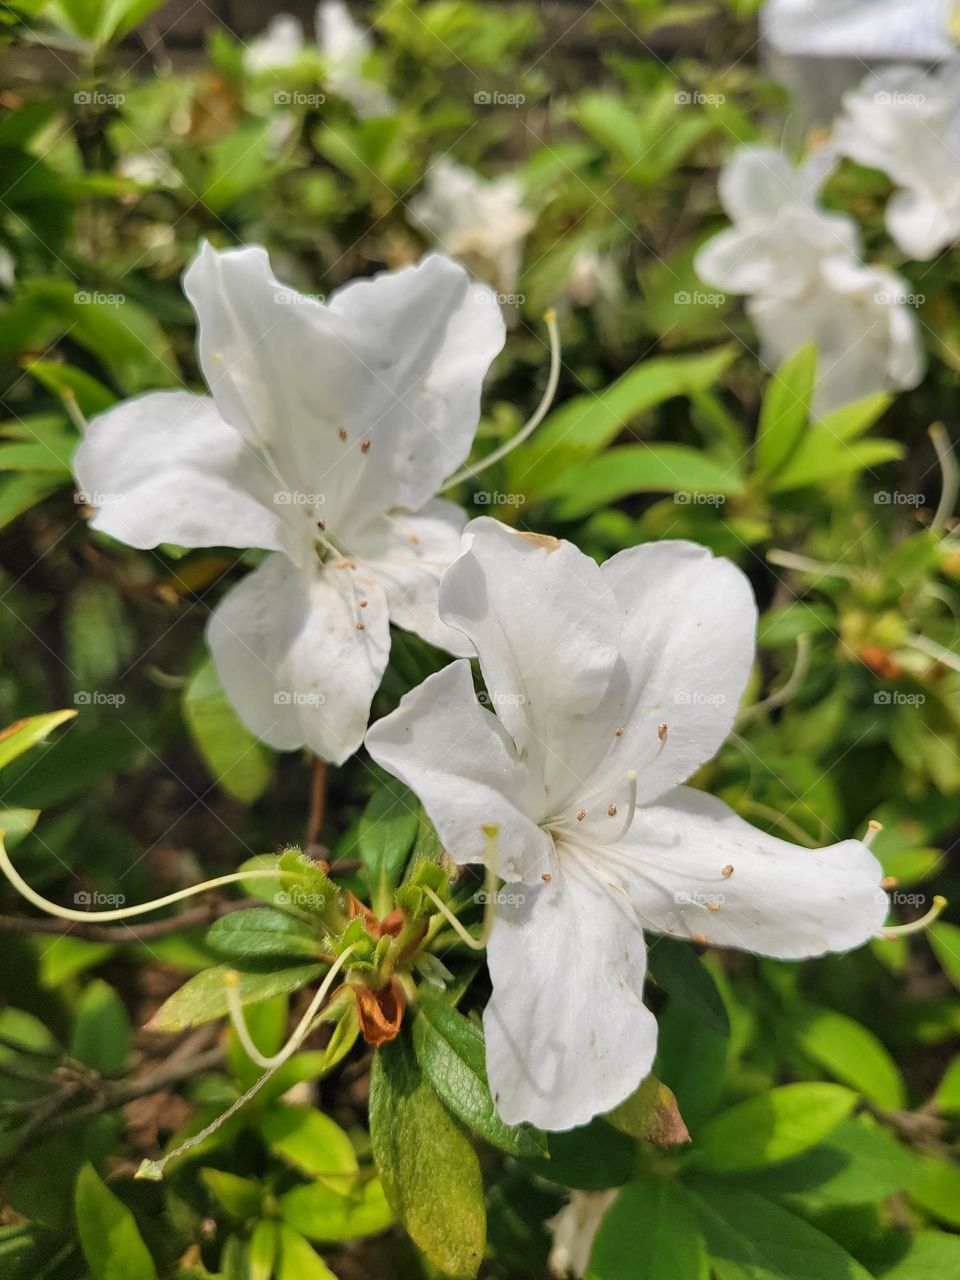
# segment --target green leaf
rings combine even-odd
[[[210,926],[206,936],[207,943],[221,955],[238,960],[261,957],[282,957],[294,959],[319,956],[323,951],[322,940],[306,923],[279,909],[266,906],[231,912],[221,917]]]
[[[297,1187],[283,1196],[280,1202],[281,1213],[286,1223],[311,1240],[322,1242],[346,1241],[373,1234],[386,1228],[393,1220],[393,1214],[385,1196],[381,1181],[376,1177],[364,1182],[350,1196],[344,1196],[319,1183]]]
[[[653,980],[672,997],[685,1001],[694,1009],[706,1027],[723,1036],[729,1035],[729,1020],[723,1000],[712,977],[691,945],[663,935],[652,941],[648,953],[648,967]]]
[[[872,1264],[873,1273],[882,1280],[930,1280],[935,1277],[939,1280],[955,1280],[960,1274],[960,1237],[935,1231],[923,1231],[911,1236],[904,1236],[898,1243],[896,1260],[887,1265]]]
[[[773,475],[785,464],[800,440],[808,421],[810,402],[816,376],[817,354],[815,346],[806,344],[784,362],[773,375],[764,394],[755,451],[757,476],[764,477]]]
[[[263,1219],[257,1222],[251,1235],[249,1247],[249,1275],[247,1280],[270,1280],[274,1273],[274,1265],[278,1258],[280,1225],[268,1219]]]
[[[850,1112],[858,1100],[855,1093],[838,1085],[822,1083],[799,1083],[776,1088],[737,1104],[707,1121],[699,1131],[693,1158],[699,1167],[719,1172],[731,1172],[766,1166],[792,1157],[823,1140]]]
[[[690,1136],[672,1091],[655,1076],[650,1074],[633,1094],[605,1117],[614,1127],[636,1139],[662,1146],[680,1145],[690,1141]]]
[[[505,1125],[497,1113],[486,1076],[484,1036],[480,1028],[438,997],[431,996],[421,987],[418,1014],[413,1024],[412,1035],[419,1065],[436,1093],[455,1116],[495,1146],[511,1155],[537,1155],[547,1153],[547,1137],[529,1125]]]
[[[812,423],[786,465],[775,476],[769,486],[770,494],[819,484],[854,474],[903,457],[905,453],[904,447],[896,441],[883,439],[867,439],[854,444],[849,444],[830,435],[821,423]]]
[[[672,1180],[649,1178],[625,1186],[602,1220],[593,1245],[584,1280],[708,1280],[709,1268],[705,1244],[684,1191]]]
[[[154,1015],[148,1025],[152,1030],[175,1031],[194,1026],[225,1016],[228,1011],[224,975],[232,970],[232,966],[219,965],[196,974],[168,999]],[[254,1003],[280,994],[294,992],[310,983],[322,972],[323,966],[316,964],[281,967],[265,972],[239,971],[239,993],[242,1004]]]
[[[130,1049],[131,1026],[124,1004],[112,987],[100,980],[95,980],[86,987],[78,1003],[70,1048],[71,1056],[100,1073],[118,1073],[126,1064]]]
[[[277,1262],[275,1272],[275,1280],[338,1280],[329,1269],[306,1239],[287,1224],[280,1222],[277,1226]]]
[[[200,1176],[221,1206],[235,1219],[242,1222],[256,1217],[262,1210],[264,1198],[264,1189],[258,1182],[213,1167],[200,1170]]]
[[[940,920],[928,929],[927,934],[934,952],[945,974],[956,988],[960,989],[960,926]]]
[[[373,794],[361,818],[358,833],[360,855],[374,912],[381,918],[389,913],[392,906],[392,895],[400,879],[419,827],[419,803],[413,793],[399,781],[389,780]]]
[[[46,739],[52,730],[77,714],[74,710],[64,710],[35,716],[15,722],[0,733],[0,768],[5,767],[21,755]]]
[[[263,792],[271,779],[272,763],[270,754],[255,736],[242,724],[222,688],[212,659],[207,659],[188,684],[183,694],[183,714],[192,739],[211,774],[225,791],[245,803],[253,803]]]
[[[952,1060],[937,1089],[934,1099],[937,1107],[941,1112],[951,1114],[960,1112],[960,1055]]]
[[[260,1131],[265,1143],[286,1161],[301,1171],[314,1177],[344,1195],[348,1194],[360,1172],[355,1151],[348,1135],[334,1120],[310,1106],[277,1103],[264,1113],[260,1120]]]
[[[64,477],[44,472],[22,472],[0,477],[0,531],[21,515],[64,486]]]
[[[156,1280],[157,1274],[152,1258],[143,1241],[133,1215],[106,1186],[89,1163],[81,1168],[77,1178],[75,1196],[76,1215],[82,1249],[93,1280]]]
[[[482,1180],[476,1154],[457,1122],[452,1119],[423,1075],[410,1045],[401,1037],[380,1047],[374,1055],[370,1092],[370,1131],[373,1153],[388,1201],[411,1237],[428,1259],[448,1276],[469,1280],[476,1275],[484,1255],[486,1220]]]
[[[560,499],[558,514],[561,519],[575,519],[632,494],[655,492],[692,494],[731,495],[739,493],[743,486],[743,476],[733,465],[718,461],[692,447],[670,444],[631,444],[610,449],[599,457],[569,468],[552,482],[542,496]]]
[[[26,364],[27,371],[49,390],[54,392],[64,404],[75,403],[81,414],[88,419],[108,409],[116,400],[114,394],[99,381],[81,369],[52,360],[32,360]]]
[[[754,1193],[714,1180],[696,1179],[689,1185],[696,1214],[710,1254],[712,1270],[717,1280],[870,1280],[868,1273],[833,1240],[782,1207]]]
[[[873,1033],[851,1018],[832,1010],[802,1004],[790,1006],[789,1024],[801,1048],[833,1077],[859,1091],[877,1106],[892,1109],[902,1108],[906,1101],[906,1091],[900,1071],[889,1052]]]
[[[911,1198],[935,1217],[953,1227],[960,1228],[960,1166],[931,1157],[921,1159],[918,1177],[910,1189]]]
[[[527,1157],[523,1159],[524,1167],[541,1178],[567,1188],[590,1191],[606,1190],[627,1184],[636,1173],[636,1142],[621,1130],[614,1127],[603,1118],[597,1117],[588,1124],[568,1131],[548,1134],[549,1158]]]

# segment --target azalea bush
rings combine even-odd
[[[438,1280],[857,1280],[960,1276],[960,932],[954,852],[960,827],[960,551],[956,446],[960,341],[955,31],[941,4],[625,0],[568,8],[446,0],[325,1],[308,22],[271,8],[253,36],[211,25],[201,57],[164,48],[157,0],[16,0],[3,8],[0,120],[0,654],[0,886],[0,1280]]]

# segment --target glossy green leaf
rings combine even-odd
[[[234,1218],[239,1221],[246,1221],[255,1217],[261,1212],[264,1198],[264,1190],[259,1183],[247,1178],[241,1177],[231,1172],[212,1168],[201,1169],[201,1178],[221,1206]]]
[[[263,906],[231,912],[215,921],[207,932],[207,943],[219,954],[237,961],[260,957],[282,957],[292,959],[317,956],[323,953],[322,939],[308,924],[279,909]]]
[[[246,803],[253,803],[263,792],[271,779],[272,765],[270,753],[241,722],[221,686],[212,659],[208,659],[198,670],[184,691],[183,712],[192,739],[211,774],[225,791]]]
[[[794,1005],[789,1011],[789,1023],[802,1050],[836,1079],[859,1091],[877,1106],[893,1109],[903,1108],[906,1100],[906,1091],[900,1071],[891,1055],[875,1035],[855,1020],[832,1010],[806,1005]]]
[[[625,1186],[603,1218],[592,1248],[584,1280],[709,1280],[709,1266],[705,1244],[693,1212],[681,1187],[673,1180],[648,1178]]]
[[[226,1015],[228,1009],[224,976],[233,966],[218,965],[195,975],[167,1000],[152,1018],[149,1024],[152,1030],[175,1031],[198,1025]],[[282,966],[263,972],[239,970],[239,992],[241,1004],[253,1003],[279,994],[293,992],[310,983],[323,971],[323,965]]]
[[[731,1172],[771,1165],[796,1155],[826,1138],[852,1110],[857,1101],[857,1095],[843,1086],[821,1083],[799,1083],[776,1088],[737,1104],[706,1122],[697,1133],[693,1157],[699,1167],[717,1171]]]
[[[151,1256],[144,1243],[133,1215],[103,1182],[91,1165],[87,1163],[80,1171],[77,1178],[75,1193],[77,1223],[84,1256],[93,1280],[156,1280],[157,1272]]]
[[[700,493],[723,496],[736,494],[742,489],[743,477],[739,470],[730,464],[715,460],[699,450],[684,445],[664,444],[632,444],[609,449],[601,456],[570,468],[555,479],[544,496],[559,499],[558,514],[561,519],[575,519],[628,496],[653,492],[685,494]]]
[[[420,805],[414,793],[397,780],[390,780],[375,791],[361,817],[358,833],[360,855],[368,888],[375,913],[382,917],[389,913],[392,906],[392,894],[400,879],[418,831]]]
[[[350,1195],[344,1196],[319,1182],[298,1187],[285,1194],[280,1201],[281,1213],[286,1223],[311,1240],[322,1242],[346,1241],[377,1233],[392,1223],[393,1215],[379,1178],[368,1178]]]
[[[782,467],[797,446],[807,424],[817,365],[817,354],[815,346],[807,345],[798,350],[776,370],[767,386],[762,405],[755,451],[756,469],[760,477],[773,475]]]
[[[664,935],[652,940],[648,953],[648,966],[652,979],[672,997],[685,1001],[694,1009],[707,1028],[723,1036],[729,1035],[729,1020],[723,1000],[712,977],[691,945]]]
[[[310,1106],[276,1103],[260,1117],[260,1131],[265,1143],[286,1162],[344,1195],[348,1195],[359,1172],[356,1154],[348,1135],[334,1120]]]
[[[97,979],[86,987],[78,1003],[70,1046],[71,1056],[96,1071],[103,1073],[118,1073],[126,1064],[131,1044],[131,1025],[124,1004],[114,989],[104,982]]]
[[[0,768],[4,767],[28,750],[44,741],[54,729],[77,714],[75,710],[65,710],[34,716],[14,723],[0,733]]]
[[[276,1228],[277,1232],[277,1262],[274,1280],[338,1280],[305,1238],[286,1223],[278,1223]]]

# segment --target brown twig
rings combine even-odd
[[[327,780],[327,763],[317,756],[313,764],[309,813],[305,837],[305,852],[312,857],[318,852],[323,852],[319,839],[325,816]]]
[[[135,926],[122,924],[116,925],[91,924],[54,918],[40,917],[0,916],[0,933],[69,934],[76,938],[89,941],[117,943],[144,941],[163,937],[180,930],[201,926],[234,911],[254,905],[254,898],[234,901],[212,901],[164,919]]]

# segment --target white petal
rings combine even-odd
[[[900,249],[914,260],[925,261],[934,257],[960,238],[960,204],[955,197],[953,202],[941,201],[925,192],[895,192],[888,202],[885,215],[888,230]]]
[[[416,792],[452,858],[459,863],[483,861],[488,844],[482,827],[491,823],[499,825],[499,875],[508,880],[526,879],[539,883],[542,874],[552,869],[552,840],[527,817],[539,779],[533,778],[497,719],[476,699],[469,661],[459,660],[433,675],[406,695],[394,712],[373,724],[366,735],[366,748],[375,761],[402,780]]]
[[[212,399],[175,390],[145,394],[117,405],[92,420],[73,462],[77,481],[89,504],[98,508],[92,526],[132,546],[148,549],[166,541],[188,547],[224,546],[286,551],[298,560],[309,545],[309,530],[298,531],[295,520],[307,521],[305,514],[277,501],[277,486],[255,450],[220,417]]]
[[[352,283],[332,295],[328,311],[345,325],[348,343],[363,354],[365,370],[360,392],[361,411],[352,415],[360,434],[372,441],[353,501],[364,511],[376,513],[398,506],[419,510],[467,457],[479,419],[482,382],[490,364],[502,347],[506,330],[494,294],[484,286],[471,283],[462,266],[434,253],[415,266]]]
[[[297,62],[304,50],[304,37],[302,24],[295,16],[281,13],[273,16],[262,34],[249,41],[243,51],[243,65],[249,75],[269,70],[288,67]]]
[[[306,745],[324,759],[339,765],[359,747],[366,727],[372,698],[378,687],[389,656],[389,626],[385,598],[377,581],[357,568],[296,569],[284,556],[273,555],[227,594],[210,619],[207,638],[224,689],[246,726],[269,745],[288,751]]]
[[[351,550],[377,577],[385,591],[393,623],[458,656],[472,656],[473,648],[466,636],[443,622],[437,613],[440,579],[460,552],[461,535],[466,518],[460,506],[443,500],[433,500],[413,515],[401,514],[381,516],[351,539]]]
[[[756,830],[718,799],[689,788],[677,788],[656,805],[639,810],[617,865],[645,928],[684,937],[702,937],[715,946],[736,948],[781,959],[796,959],[852,949],[868,941],[881,928],[888,909],[887,895],[879,888],[884,871],[861,841],[849,840],[821,849],[805,849]]]
[[[550,883],[532,891],[507,892],[498,908],[487,956],[494,991],[484,1013],[488,1076],[498,1111],[506,1123],[530,1122],[548,1130],[568,1130],[612,1109],[632,1093],[652,1067],[656,1044],[656,1021],[641,999],[647,958],[642,933],[627,899],[594,879],[578,861],[566,860]]]
[[[498,715],[521,749],[527,749],[543,763],[546,784],[552,758],[567,759],[575,748],[570,739],[570,719],[595,709],[608,686],[617,660],[620,623],[615,603],[597,565],[570,542],[512,531],[498,521],[484,517],[470,523],[464,537],[464,552],[445,575],[439,596],[442,619],[466,633],[475,645],[490,697]]]

